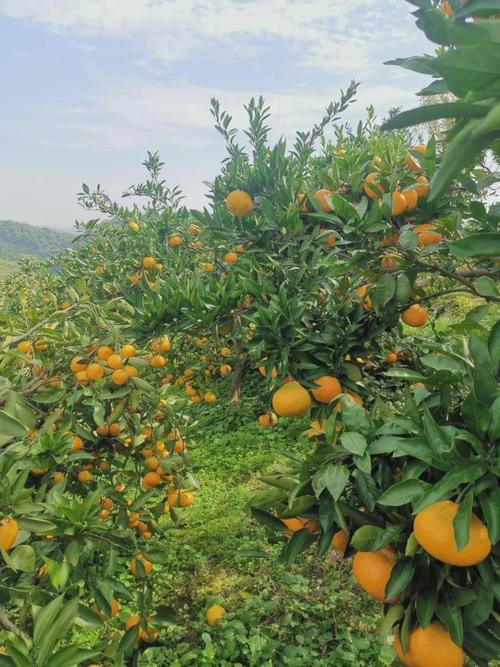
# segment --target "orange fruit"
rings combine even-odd
[[[125,385],[128,381],[130,377],[126,370],[120,369],[119,370],[115,370],[112,374],[112,380],[114,384],[120,386]]]
[[[156,262],[153,256],[147,256],[143,258],[142,263],[143,268],[148,269],[152,269],[155,265]]]
[[[75,377],[78,383],[82,385],[88,385],[90,381],[88,377],[87,373],[84,369],[84,371],[79,371],[75,373]]]
[[[419,198],[427,195],[430,188],[428,179],[424,176],[420,176],[416,178],[416,181],[419,185],[413,189],[416,191]]]
[[[88,379],[92,380],[96,380],[100,379],[104,376],[105,372],[103,367],[97,363],[92,363],[87,367],[86,371]]]
[[[221,364],[219,371],[222,377],[225,377],[231,373],[232,369],[230,365],[228,364],[223,364],[222,366]]]
[[[425,247],[437,243],[441,242],[443,238],[442,234],[436,231],[436,226],[430,223],[419,225],[414,228],[415,233],[418,235],[419,244]]]
[[[368,311],[372,308],[373,304],[371,298],[367,294],[370,285],[367,283],[360,286],[356,289],[356,293],[363,305],[363,309]]]
[[[287,382],[275,392],[272,398],[272,403],[274,411],[278,416],[287,417],[302,416],[311,408],[311,398],[307,390],[296,381]]]
[[[130,379],[130,377],[137,377],[139,373],[138,369],[136,367],[129,364],[123,369]]]
[[[62,482],[65,478],[63,473],[61,472],[55,472],[52,476],[52,480],[53,484],[56,484]]]
[[[113,349],[109,346],[100,346],[97,351],[97,358],[100,360],[107,360],[113,353]]]
[[[206,620],[209,625],[212,626],[222,619],[225,613],[225,609],[221,605],[215,604],[207,609],[206,614]]]
[[[258,422],[262,427],[267,428],[274,426],[278,423],[278,419],[276,415],[272,412],[268,412],[258,417]]]
[[[153,367],[157,368],[161,368],[165,366],[166,362],[165,358],[163,356],[159,355],[154,355],[150,360],[150,365]]]
[[[336,244],[337,239],[333,234],[329,234],[324,241],[326,246],[326,247],[331,248]]]
[[[405,211],[407,206],[407,202],[406,198],[403,193],[399,191],[395,191],[392,195],[392,203],[391,216],[395,217],[399,215]]]
[[[408,189],[402,192],[405,197],[406,201],[406,211],[411,211],[415,209],[417,205],[418,201],[418,195],[416,189]]]
[[[122,360],[119,354],[112,354],[106,360],[108,367],[114,370],[117,370],[122,368]]]
[[[237,254],[233,252],[228,252],[224,255],[224,259],[227,263],[232,264],[233,264],[237,262],[238,258]]]
[[[80,356],[77,356],[73,357],[70,363],[70,370],[75,374],[82,371],[85,371],[87,367],[87,364],[82,361],[82,357]]]
[[[388,235],[385,236],[380,239],[379,244],[380,247],[384,247],[396,245],[399,240],[399,235],[397,232],[393,232],[390,236]]]
[[[153,565],[141,554],[131,560],[130,566],[130,570],[134,577],[138,577],[142,576],[147,576],[151,573],[153,569]],[[144,575],[140,573],[138,565],[138,560],[142,563],[144,571]]]
[[[193,235],[199,235],[201,231],[199,226],[193,223],[191,223],[188,228],[188,231]]]
[[[113,502],[110,498],[102,497],[100,500],[100,502],[104,509],[105,509],[109,510],[113,508]]]
[[[399,659],[408,667],[462,667],[464,663],[464,653],[461,647],[457,646],[446,629],[440,623],[434,622],[424,628],[418,627],[410,633],[407,653],[403,653],[399,635],[395,635],[394,648]]]
[[[436,559],[448,564],[462,567],[476,565],[485,559],[491,551],[491,544],[486,527],[478,517],[473,512],[470,527],[469,541],[462,550],[458,550],[455,540],[453,525],[453,521],[458,511],[459,505],[453,501],[445,500],[433,504],[417,514],[414,521],[414,533],[417,541],[423,549]]]
[[[140,227],[138,223],[134,221],[130,221],[128,224],[129,229],[132,231],[137,233],[140,229]]]
[[[343,555],[346,551],[349,540],[348,534],[343,530],[338,530],[333,536],[331,543],[331,547]]]
[[[386,362],[390,364],[393,364],[397,362],[398,360],[398,355],[394,352],[390,352],[386,355],[385,360]]]
[[[413,172],[422,172],[422,167],[419,161],[410,154],[406,155],[406,164],[409,170]],[[418,152],[422,154],[425,154],[427,150],[427,147],[423,145],[417,145],[410,149],[414,152]]]
[[[135,357],[136,355],[136,349],[133,345],[129,344],[125,344],[121,349],[120,353],[122,358],[128,358]]]
[[[376,200],[380,198],[384,193],[384,189],[382,185],[378,182],[380,178],[379,172],[372,172],[366,177],[364,187],[365,192],[371,199]]]
[[[109,620],[118,614],[119,610],[119,605],[117,601],[113,598],[110,605],[111,609],[110,617],[102,612],[99,608],[96,603],[92,606],[92,610],[99,615],[100,619],[103,621]]]
[[[398,258],[398,254],[397,253],[393,253],[389,252],[391,253],[387,253],[382,256],[380,264],[381,268],[385,269],[389,269],[394,267],[396,263],[396,259]]]
[[[84,483],[91,481],[92,477],[91,473],[87,470],[83,470],[78,473],[77,477],[79,482]]]
[[[251,197],[247,192],[240,190],[234,190],[228,194],[225,201],[227,210],[233,215],[239,217],[243,217],[250,214],[254,208],[254,203]]]
[[[227,347],[223,347],[220,351],[220,356],[227,358],[227,357],[231,356],[231,350]]]
[[[149,488],[153,488],[161,484],[162,482],[160,475],[156,472],[147,472],[142,479],[144,486]]]
[[[314,197],[320,204],[322,210],[326,213],[332,212],[333,210],[330,203],[328,199],[333,193],[329,190],[325,188],[319,190],[315,193]]]
[[[84,449],[84,444],[82,438],[76,435],[72,437],[71,450],[74,451],[78,451]]]
[[[285,535],[290,536],[302,529],[306,528],[309,533],[314,534],[318,529],[318,523],[316,519],[312,519],[307,517],[296,517],[292,518],[286,519],[281,519],[282,523],[288,528],[284,533]]]
[[[174,234],[169,237],[168,244],[171,247],[177,247],[181,245],[182,243],[182,238],[178,234]]]
[[[273,367],[270,372],[270,377],[274,379],[275,378],[277,377],[277,369],[274,367]],[[264,377],[266,377],[266,370],[264,366],[262,366],[258,368],[260,374]]]
[[[194,497],[192,493],[190,492],[181,492],[179,496],[179,505],[182,507],[186,507],[190,505],[194,502]]]
[[[145,463],[146,467],[153,471],[154,471],[158,468],[160,463],[158,458],[157,458],[153,456],[149,456],[145,461]]]
[[[6,517],[0,521],[0,544],[5,551],[9,550],[13,546],[17,536],[18,530],[18,523],[14,518],[10,517]]]
[[[106,437],[110,434],[109,425],[105,423],[96,428],[96,434],[101,437]]]
[[[404,310],[401,314],[401,318],[403,322],[409,326],[414,327],[419,327],[423,326],[427,323],[428,319],[428,314],[425,308],[419,304],[414,304]]]
[[[330,403],[330,401],[341,393],[342,393],[342,388],[338,379],[332,376],[323,376],[313,381],[319,388],[311,390],[313,395],[317,401],[326,404]]]
[[[216,401],[216,396],[213,392],[209,391],[210,392],[206,392],[203,396],[204,401],[207,403],[212,403]]]
[[[372,597],[380,601],[385,601],[385,590],[394,566],[396,562],[396,554],[390,548],[386,547],[376,552],[367,552],[359,551],[355,554],[352,565],[353,575],[362,589]]]

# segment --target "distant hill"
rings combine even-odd
[[[29,255],[39,258],[48,258],[60,252],[70,246],[75,234],[55,230],[43,227],[37,227],[29,224],[12,221],[0,221],[0,260],[7,262],[16,262],[23,256]]]

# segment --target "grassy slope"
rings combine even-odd
[[[24,223],[0,220],[0,259],[15,262],[24,255],[46,258],[58,253],[70,245],[75,235],[69,233],[42,227],[37,227]]]
[[[249,497],[258,484],[257,476],[271,464],[285,459],[285,451],[296,443],[306,423],[281,425],[271,431],[262,429],[244,401],[238,409],[222,405],[211,408],[208,421],[199,425],[194,435],[199,445],[192,455],[202,489],[197,493],[195,504],[184,513],[188,525],[171,531],[170,562],[163,570],[160,587],[165,591],[165,604],[171,604],[176,610],[181,623],[167,630],[163,639],[169,648],[148,648],[139,664],[161,667],[216,665],[222,667],[233,665],[319,667],[334,664],[338,667],[350,665],[373,666],[384,664],[377,657],[380,648],[373,636],[381,608],[362,595],[351,580],[349,564],[327,558],[320,561],[312,553],[293,566],[282,567],[275,560],[279,547],[269,547],[263,531],[251,521],[246,506]],[[204,611],[212,603],[221,603],[228,610],[224,622],[219,628],[209,629],[204,620]],[[267,550],[273,556],[269,559],[249,558],[239,552],[246,549]]]

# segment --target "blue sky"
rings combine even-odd
[[[75,195],[82,182],[103,184],[115,197],[143,175],[140,165],[148,150],[159,150],[166,165],[165,176],[170,185],[181,185],[189,207],[204,205],[204,181],[214,178],[224,149],[213,127],[208,107],[211,95],[219,98],[241,128],[245,125],[243,106],[254,95],[263,94],[273,109],[272,124],[276,135],[292,136],[295,129],[308,129],[322,114],[328,102],[353,79],[362,82],[357,104],[345,115],[352,122],[362,117],[366,106],[373,102],[380,117],[393,107],[415,105],[414,92],[426,83],[425,78],[381,63],[394,57],[419,54],[432,49],[414,25],[410,4],[402,0],[0,0],[0,82],[3,102],[0,106],[0,219],[11,219],[60,228],[71,228],[75,220],[90,217],[77,206]]]

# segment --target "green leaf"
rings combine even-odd
[[[284,523],[279,519],[273,515],[255,507],[251,507],[251,512],[254,519],[260,524],[268,527],[273,530],[283,532],[287,529]]]
[[[69,646],[59,650],[49,660],[46,667],[72,667],[80,664],[83,662],[99,656],[100,651],[83,648],[74,644],[73,646]]]
[[[473,283],[474,287],[479,294],[484,297],[497,297],[498,293],[497,283],[491,278],[484,276],[474,279]]]
[[[393,276],[389,274],[385,274],[379,278],[376,284],[376,294],[377,300],[380,306],[383,307],[394,297],[396,290],[396,282]]]
[[[452,102],[450,103],[441,103],[419,107],[399,113],[391,118],[388,122],[384,124],[383,129],[388,130],[399,129],[444,118],[464,118],[477,117],[481,118],[485,115],[485,110],[484,106],[476,104],[461,102]]]
[[[434,485],[414,504],[413,511],[416,513],[421,511],[430,505],[446,497],[450,492],[455,490],[460,485],[475,481],[481,477],[487,472],[487,468],[485,464],[481,462],[468,462],[455,465],[449,472],[448,471],[439,482]]]
[[[26,434],[26,427],[17,419],[4,411],[0,411],[0,431],[1,435],[6,437],[13,438],[23,438]]]
[[[463,627],[462,614],[459,607],[453,607],[448,604],[441,604],[436,607],[436,615],[447,628],[450,633],[451,637],[455,644],[461,646],[463,642]]]
[[[57,642],[63,635],[67,635],[68,631],[77,615],[79,606],[78,598],[74,598],[62,607],[50,626],[46,630],[45,634],[40,638],[37,654],[37,667],[44,667]]]
[[[385,62],[384,64],[398,66],[418,73],[432,75],[434,74],[433,62],[433,58],[427,56],[422,57],[417,57],[399,58]],[[386,126],[383,127],[387,130]]]
[[[472,515],[472,508],[474,495],[470,490],[465,496],[459,506],[458,511],[453,521],[454,534],[456,545],[459,551],[463,549],[469,542],[470,526]]]
[[[371,550],[373,544],[382,531],[380,527],[369,525],[364,525],[357,529],[353,535],[350,544],[357,551],[366,551]]]
[[[360,456],[364,454],[368,445],[366,440],[363,435],[355,432],[345,432],[341,435],[340,439],[342,446],[347,450],[352,453]]]
[[[404,613],[404,607],[400,604],[390,607],[381,623],[379,627],[378,634],[381,639],[385,642],[390,632],[395,624],[403,617]]]
[[[435,422],[428,408],[424,406],[422,418],[423,422],[424,431],[428,442],[435,454],[440,455],[451,450],[452,443],[446,431]]]
[[[307,548],[314,540],[314,539],[307,529],[303,529],[294,533],[284,548],[281,558],[284,563],[288,564],[292,564],[302,552],[304,552]]]
[[[49,603],[42,609],[40,611],[35,621],[33,640],[35,649],[39,648],[45,637],[55,621],[63,605],[64,595],[60,595]]]
[[[33,572],[35,568],[36,557],[34,549],[29,545],[20,545],[10,554],[9,565],[16,570],[24,572]]]
[[[119,644],[117,648],[117,654],[126,656],[130,655],[135,647],[137,646],[138,642],[139,624],[131,627],[123,634]]]
[[[492,232],[483,232],[469,235],[462,239],[449,243],[448,247],[453,254],[459,258],[478,257],[493,257],[500,256],[500,233]]]
[[[421,589],[417,594],[416,601],[416,609],[418,622],[421,627],[424,628],[428,626],[432,620],[437,604],[438,598],[438,594],[435,588]]]
[[[415,571],[415,565],[412,558],[405,557],[397,562],[393,567],[390,578],[386,586],[385,593],[385,599],[392,600],[401,594],[407,587],[413,579]]]
[[[479,500],[483,515],[488,531],[489,538],[492,544],[496,544],[500,538],[500,513],[498,509],[500,506],[500,488],[496,488],[487,493],[484,493],[479,496]]]
[[[495,374],[500,370],[500,318],[495,324],[492,329],[489,336],[488,341],[488,347],[490,356],[492,363],[492,369]]]
[[[396,507],[411,503],[418,499],[429,488],[430,484],[418,479],[408,479],[396,483],[384,492],[377,501],[378,504],[387,506]]]
[[[327,489],[334,500],[338,501],[344,490],[350,475],[349,470],[346,466],[338,464],[329,464],[317,472],[312,479],[312,484],[316,497],[320,496],[323,490]]]

